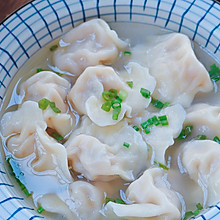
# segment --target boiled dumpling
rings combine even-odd
[[[132,107],[131,115],[136,115],[141,112],[142,112],[147,108],[151,101],[151,98],[146,99],[146,98],[142,96],[140,92],[141,88],[147,89],[152,94],[156,86],[156,80],[149,73],[149,72],[148,68],[144,67],[139,64],[135,62],[129,62],[126,66],[126,71],[120,72],[119,74],[125,82],[133,82],[133,86],[131,89],[127,89],[128,94],[126,99],[126,103],[130,106]]]
[[[208,138],[213,139],[214,136],[220,136],[220,107],[201,103],[200,104],[196,104],[191,107],[187,110],[186,118],[184,122],[184,126],[193,126],[192,133],[192,134],[195,138],[197,135],[201,135],[203,134],[207,136]]]
[[[76,181],[72,183],[68,186],[68,191],[69,196],[65,197],[65,200],[60,198],[54,194],[46,194],[39,198],[38,202],[46,211],[59,214],[63,216],[67,220],[79,219],[84,220],[90,219],[93,220],[97,220],[101,217],[99,211],[101,210],[104,197],[99,191],[96,187],[87,182],[80,181]]]
[[[146,164],[148,152],[147,146],[140,133],[135,131],[128,123],[125,119],[117,124],[118,125],[104,127],[100,127],[91,122],[92,121],[85,117],[84,118],[79,129],[75,130],[69,139],[65,144],[68,152],[68,158],[73,167],[76,171],[82,173],[87,178],[91,180],[110,180],[117,177],[117,175],[126,180],[134,180],[140,172],[146,169]],[[128,148],[123,145],[125,141],[129,144]]]
[[[119,54],[121,50],[123,50],[127,47],[127,43],[119,39],[115,31],[111,30],[106,22],[100,19],[94,19],[84,23],[75,28],[64,35],[60,41],[59,48],[55,51],[54,58],[54,63],[60,70],[69,72],[75,75],[78,75],[82,73],[86,67],[90,66],[94,66],[100,64],[109,64],[115,61]]]
[[[18,158],[22,158],[27,156],[34,152],[34,143],[35,139],[34,135],[36,131],[36,126],[40,127],[45,130],[47,126],[45,122],[43,117],[42,110],[39,108],[37,103],[32,101],[25,101],[18,110],[10,112],[4,114],[1,120],[1,131],[3,136],[7,138],[7,146],[10,152]]]
[[[32,162],[31,165],[34,170],[38,172],[49,171],[47,170],[52,171],[56,173],[61,179],[66,179],[67,182],[73,181],[68,168],[67,152],[64,146],[56,141],[56,140],[48,135],[44,130],[39,127],[36,128],[36,129],[34,149],[36,157],[35,158]]]
[[[192,179],[200,185],[204,193],[204,204],[210,205],[220,200],[220,159],[219,161],[220,155],[220,145],[214,141],[208,140],[195,140],[188,142],[182,146],[182,151],[181,155],[182,163],[183,167],[190,177]]]
[[[104,209],[104,212],[108,220],[109,219],[147,219],[162,220],[167,219],[172,220],[181,219],[181,205],[180,201],[175,192],[170,189],[164,173],[160,168],[150,168],[144,172],[142,176],[130,184],[126,192],[127,200],[130,201],[129,204],[119,204],[111,202],[108,202]]]
[[[112,89],[116,89],[117,91],[122,90],[129,90],[128,84],[127,86],[125,82],[124,83],[121,79],[116,73],[113,68],[109,67],[101,66],[94,67],[88,67],[80,76],[77,80],[75,84],[72,88],[68,96],[70,101],[79,114],[83,114],[87,115],[93,122],[100,126],[104,126],[113,125],[117,123],[122,120],[125,114],[130,115],[131,111],[131,106],[127,105],[125,101],[121,103],[121,111],[118,117],[118,120],[112,120],[112,109],[108,112],[107,112],[100,108],[105,101],[102,97],[102,93],[106,90]]]
[[[163,109],[158,113],[152,113],[145,111],[141,116],[136,118],[133,120],[134,124],[140,124],[146,121],[154,116],[159,116],[166,115],[169,124],[165,126],[158,125],[158,126],[153,125],[150,127],[150,132],[151,133],[147,134],[143,131],[143,137],[147,144],[151,146],[154,153],[153,153],[155,161],[162,163],[165,163],[165,155],[166,149],[170,146],[174,144],[174,138],[178,137],[179,133],[181,132],[183,123],[185,118],[185,111],[181,105],[177,104]]]
[[[195,55],[190,42],[189,38],[185,35],[178,33],[171,33],[157,38],[156,42],[157,44],[148,51],[147,61],[150,69],[150,73],[156,78],[157,84],[155,91],[153,94],[154,97],[164,102],[179,103],[185,107],[189,107],[195,95],[199,92],[209,92],[212,90],[213,86],[208,73],[204,66],[198,61]]]
[[[57,108],[61,109],[61,113],[55,113],[52,109],[48,107],[43,113],[44,119],[47,123],[48,127],[55,129],[60,135],[64,136],[68,134],[71,130],[73,126],[73,118],[74,118],[72,114],[70,114],[69,108],[65,100],[68,92],[70,89],[70,83],[65,79],[50,71],[41,71],[28,79],[21,85],[20,94],[24,101],[26,100],[30,100],[38,102],[42,99],[45,98],[52,102],[54,102]]]

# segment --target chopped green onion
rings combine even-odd
[[[38,105],[40,109],[45,110],[48,106],[49,104],[51,108],[55,113],[59,113],[62,111],[56,107],[54,102],[52,102],[49,100],[45,98],[44,98],[42,99],[38,102]]]
[[[142,123],[141,122],[141,126],[144,130],[148,125],[148,122],[146,121]]]
[[[114,99],[116,100],[112,100],[111,105],[111,106],[113,109],[120,108],[121,110],[121,104],[120,100]]]
[[[154,160],[154,164],[161,168],[163,168],[165,170],[169,170],[169,168],[165,165],[159,162],[155,161]]]
[[[60,76],[63,76],[63,74],[59,72],[55,71],[54,73],[55,73]]]
[[[160,124],[160,123],[156,116],[153,116],[152,119],[153,124],[157,126]]]
[[[108,198],[108,196],[105,200],[105,206],[108,202],[112,202],[120,204],[125,204],[125,203],[122,199],[118,198],[114,199],[112,198]]]
[[[61,111],[61,110],[57,108],[54,102],[50,102],[50,106],[52,110],[56,113],[60,113]]]
[[[116,108],[114,109],[113,110],[113,114],[112,119],[114,120],[118,120],[118,117],[121,110],[121,108]]]
[[[133,81],[128,81],[126,82],[129,87],[132,88],[133,88]]]
[[[205,140],[207,138],[206,135],[197,135],[196,138],[198,140]]]
[[[182,129],[182,130],[178,137],[177,138],[178,140],[182,140],[186,138],[190,135],[191,135],[193,127],[193,126],[188,125],[187,127],[186,125],[185,129]]]
[[[124,147],[129,148],[130,145],[126,142],[124,142],[123,145]]]
[[[105,199],[105,204],[106,204],[111,201],[112,202],[116,201],[115,200],[111,198],[106,197],[108,198]]]
[[[213,142],[214,141],[220,144],[220,140],[218,136],[216,136],[213,138]]]
[[[147,126],[144,130],[146,134],[149,134],[150,132],[149,126],[148,128]]]
[[[215,65],[217,64],[212,64],[210,67],[210,69],[209,74],[212,81],[216,82],[220,80],[220,68]]]
[[[132,127],[134,128],[132,129],[136,129],[134,130],[139,131],[139,129],[136,125]]]
[[[115,203],[121,204],[125,204],[125,203],[122,199],[116,198],[115,201]]]
[[[133,54],[129,51],[124,51],[124,55],[130,55]]]
[[[103,96],[104,100],[109,101],[113,100],[115,98],[113,93],[109,91],[105,91],[102,93],[102,98]]]
[[[189,211],[185,213],[184,220],[186,220],[191,217],[197,216],[199,213],[203,208],[203,206],[199,203],[197,204],[196,205],[197,209],[193,212],[194,211]]]
[[[54,132],[52,133],[52,137],[54,137],[58,142],[64,139],[63,138],[63,137],[56,132]]]
[[[142,88],[141,88],[140,92],[142,95],[144,97],[148,99],[150,98],[150,94],[151,94],[149,90]]]
[[[37,68],[36,73],[38,73],[42,71],[45,71],[41,68]]]
[[[156,99],[152,98],[151,103],[152,105],[159,109],[162,109],[164,106],[164,104],[160,101]]]
[[[48,106],[50,103],[50,101],[48,99],[44,98],[42,99],[38,102],[38,104],[39,108],[43,110],[45,110]]]
[[[58,47],[58,45],[54,45],[50,47],[50,51],[55,51]]]
[[[101,107],[104,111],[109,112],[111,108],[111,103],[112,102],[108,101],[104,103]]]
[[[10,173],[15,179],[19,185],[21,189],[28,198],[31,194],[27,189],[25,185],[20,181],[23,179],[24,179],[24,174],[25,173],[21,172],[19,164],[13,159],[10,157],[6,159],[7,162],[9,166]]]
[[[120,90],[118,96],[122,101],[126,99],[127,96],[127,92],[124,90]]]
[[[118,93],[116,89],[111,89],[110,88],[109,93],[110,91],[115,99],[117,97],[117,93]]]
[[[168,121],[167,116],[165,115],[161,116],[158,116],[158,119],[161,125],[164,126],[168,125],[169,124]]]
[[[41,207],[43,206],[40,206],[37,210],[38,213],[40,214],[44,211],[46,210]]]

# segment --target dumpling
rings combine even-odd
[[[124,101],[121,104],[121,112],[119,113],[118,120],[112,120],[112,113],[113,115],[112,109],[108,112],[104,111],[101,107],[105,100],[102,98],[102,94],[105,90],[114,89],[118,91],[123,89],[125,91],[129,89],[128,85],[124,82],[121,79],[116,73],[113,68],[109,67],[101,66],[96,66],[94,67],[88,67],[80,76],[72,88],[68,96],[70,101],[79,114],[83,114],[87,115],[93,122],[100,126],[104,126],[113,125],[117,123],[122,120],[125,114],[130,115],[131,111],[131,107],[127,105]]]
[[[104,66],[88,67],[80,76],[77,80],[75,84],[72,88],[68,96],[70,101],[73,105],[76,110],[81,114],[85,114],[95,123],[100,126],[104,126],[113,125],[117,123],[122,120],[125,115],[129,117],[145,110],[150,103],[152,98],[146,99],[141,95],[140,90],[142,88],[148,89],[152,93],[156,85],[156,81],[153,77],[148,74],[148,69],[136,63],[131,62],[127,66],[128,71],[121,73],[120,76],[115,72],[113,68]],[[120,90],[124,90],[127,94],[126,98],[121,104],[121,111],[118,117],[118,120],[113,120],[112,117],[113,112],[112,108],[109,112],[104,111],[101,107],[105,100],[102,97],[102,92],[110,89],[115,89],[119,92]],[[132,80],[134,85],[131,89],[121,78]]]
[[[133,122],[138,125],[146,121],[154,116],[159,116],[166,115],[169,124],[165,126],[158,125],[158,126],[153,125],[150,127],[150,132],[151,133],[147,134],[144,132],[142,132],[144,140],[145,140],[147,144],[151,146],[154,153],[152,154],[155,156],[154,160],[161,163],[165,163],[165,153],[168,147],[174,144],[174,138],[178,137],[178,136],[182,129],[183,121],[184,123],[186,113],[182,106],[178,104],[162,109],[159,113],[152,113],[145,111],[141,116],[134,119]]]
[[[60,135],[64,136],[70,132],[73,126],[73,118],[74,118],[72,114],[70,114],[69,108],[65,100],[68,92],[70,89],[70,83],[65,79],[50,71],[41,71],[28,79],[22,84],[20,90],[20,94],[23,100],[23,101],[30,100],[38,102],[42,99],[45,98],[52,102],[54,102],[57,108],[61,109],[61,113],[55,113],[52,109],[48,107],[43,113],[44,119],[49,127],[55,129]]]
[[[191,179],[198,183],[202,189],[204,193],[204,204],[210,205],[220,200],[220,159],[219,161],[220,155],[220,145],[214,141],[208,140],[193,140],[183,144],[182,148],[182,152],[180,156],[182,162],[182,166],[189,175]]]
[[[93,66],[101,64],[109,64],[115,61],[119,54],[121,50],[123,50],[127,47],[127,43],[119,39],[115,31],[111,30],[108,25],[104,20],[98,19],[93,19],[80,25],[67,33],[62,37],[59,44],[59,48],[55,51],[54,56],[54,63],[60,70],[69,72],[73,74],[78,76],[83,72],[85,68],[89,66]]]
[[[161,220],[165,219],[174,220],[181,218],[181,204],[179,199],[176,193],[170,189],[164,173],[160,168],[150,168],[144,172],[142,176],[130,184],[126,192],[127,200],[131,202],[128,204],[119,204],[112,202],[108,202],[104,209],[104,213],[108,219],[143,219],[141,220],[148,219]]]
[[[82,173],[87,178],[91,180],[99,180],[106,181],[115,178],[119,175],[122,179],[130,181],[136,179],[140,172],[146,169],[147,164],[148,148],[140,133],[135,131],[128,123],[125,119],[117,124],[118,125],[104,127],[100,127],[91,122],[88,118],[84,117],[80,126],[79,129],[75,130],[65,145],[67,149],[69,162],[77,172]],[[124,142],[129,144],[129,148],[123,146]]]
[[[187,110],[186,118],[184,122],[184,126],[192,125],[193,126],[192,133],[194,137],[195,137],[202,134],[206,135],[208,138],[213,139],[214,136],[220,136],[220,107],[201,103],[200,104],[196,104],[191,107]]]
[[[198,61],[191,46],[191,42],[187,36],[179,33],[171,33],[157,38],[156,42],[157,44],[148,51],[147,60],[150,71],[150,73],[156,78],[157,84],[156,88],[152,96],[164,102],[179,103],[185,107],[189,107],[195,95],[199,92],[210,92],[213,88],[213,86],[208,73],[204,66]]]
[[[67,183],[73,181],[68,168],[67,152],[64,146],[56,141],[56,140],[48,135],[44,130],[37,126],[36,130],[34,147],[34,151],[36,156],[31,163],[32,168],[36,171],[38,172],[49,171],[55,172],[55,176],[56,174],[61,179],[65,179]]]
[[[45,130],[47,126],[45,122],[43,117],[42,110],[39,108],[37,103],[32,101],[25,101],[18,110],[10,112],[4,114],[1,120],[1,132],[3,136],[7,138],[7,146],[10,152],[18,158],[22,158],[27,156],[34,152],[34,135],[36,131],[36,126],[40,127]]]
[[[126,66],[126,71],[120,72],[119,73],[120,77],[126,82],[133,82],[133,86],[132,89],[127,89],[128,94],[126,99],[126,103],[130,106],[132,107],[131,115],[136,115],[141,112],[142,112],[147,108],[151,101],[151,98],[147,99],[146,98],[142,96],[140,92],[141,88],[144,88],[150,91],[151,95],[152,94],[156,86],[156,82],[155,78],[150,75],[149,72],[148,68],[144,67],[139,64],[135,62],[129,62]]]
[[[101,210],[104,198],[104,194],[103,196],[96,187],[89,183],[81,181],[75,181],[69,185],[69,193],[68,191],[69,196],[64,199],[59,198],[56,194],[46,194],[39,198],[38,201],[39,205],[43,207],[46,211],[59,214],[63,216],[67,220],[78,219],[85,220],[89,219],[93,220],[97,220],[101,217],[99,211]]]

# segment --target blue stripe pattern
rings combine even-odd
[[[194,34],[192,38],[192,40],[194,40],[197,33],[198,29],[199,26],[202,21],[202,19],[203,21],[205,17],[211,9],[215,3],[213,2],[211,6],[209,8],[197,23],[196,28],[194,32]]]
[[[90,8],[86,5],[90,0],[39,0],[31,3],[21,10],[16,13],[13,17],[0,26],[0,33],[8,32],[3,34],[0,40],[0,55],[6,57],[7,61],[4,63],[0,61],[0,73],[2,76],[0,83],[0,88],[6,90],[8,85],[6,79],[13,78],[14,74],[21,66],[20,61],[25,57],[29,58],[31,52],[36,44],[41,49],[41,41],[44,41],[49,35],[51,39],[60,31],[63,32],[64,28],[74,27],[74,22],[85,21],[90,18],[99,17],[108,18],[108,21],[131,22],[136,23],[136,18],[143,18],[143,22],[137,19],[137,23],[152,24],[148,19],[153,20],[155,24],[161,27],[168,27],[172,25],[176,25],[176,31],[188,30],[192,34],[192,38],[201,39],[205,42],[203,46],[211,49],[214,54],[219,53],[219,46],[220,48],[219,38],[216,33],[220,24],[216,24],[214,21],[219,18],[219,14],[214,11],[220,12],[218,4],[210,1],[202,0],[184,0],[184,6],[180,4],[183,1],[157,0],[145,0],[139,1],[129,0],[125,5],[124,1],[118,0],[109,1],[107,0],[92,0],[95,3]],[[22,210],[28,210],[32,211],[35,209],[28,207],[16,207],[16,211],[6,210],[9,214],[8,220],[13,219],[17,219],[15,214],[22,213],[26,218],[30,220],[44,217],[36,215],[32,213],[28,215]],[[34,39],[34,43],[28,44],[27,49],[24,42],[21,41],[22,37],[22,32],[15,35],[17,27],[23,27],[24,25],[31,35],[25,40],[28,42]],[[4,180],[0,178],[0,187],[0,193],[6,191],[8,187],[15,187]],[[37,31],[45,34],[38,36],[32,27],[36,22],[44,22],[44,27]],[[12,196],[0,201],[0,205],[9,203],[10,201],[23,199],[16,196]],[[14,41],[18,42],[19,47],[14,50],[10,50],[9,46]],[[211,218],[206,218],[206,214],[201,215],[201,219],[210,220],[217,216],[220,212],[213,214]],[[202,26],[204,18],[211,25],[211,29],[207,26]],[[59,10],[67,10],[67,14],[59,17]],[[72,20],[77,13],[82,13],[82,18]],[[188,13],[199,17],[199,21],[188,16]],[[52,22],[46,18],[52,15],[57,19]],[[4,47],[4,41],[11,38],[11,42]],[[175,9],[183,11],[182,15],[175,14]],[[181,21],[172,20],[172,15],[179,17]],[[108,5],[100,6],[101,1],[110,3]],[[103,9],[110,8],[109,12],[101,13]],[[161,2],[167,5],[168,10],[164,7],[160,6]],[[127,12],[120,10],[124,7],[129,8]],[[199,5],[201,3],[207,6],[208,10]],[[195,9],[198,9],[203,12],[201,16]],[[91,10],[95,10],[97,14],[91,15]],[[49,11],[43,17],[43,10]],[[4,92],[0,94],[0,99],[3,99]],[[213,17],[214,19],[206,19],[208,15]],[[220,210],[219,206],[215,205],[214,208]],[[167,18],[163,17],[163,14],[168,14]],[[0,174],[6,174],[5,172],[0,170]],[[184,21],[191,24],[186,26]],[[29,21],[37,17],[32,23]],[[157,6],[152,6],[156,1]],[[85,16],[87,11],[90,16]],[[200,27],[204,32],[203,34],[200,30]],[[78,11],[74,8],[82,9]],[[159,24],[162,20],[163,25]],[[152,11],[156,13],[151,15]],[[124,15],[125,20],[122,19]]]

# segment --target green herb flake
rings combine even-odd
[[[198,140],[206,140],[207,138],[207,136],[205,135],[197,135],[196,138]]]
[[[162,126],[166,126],[170,124],[169,123],[166,115],[162,115],[164,116],[158,116],[158,119],[160,123]]]
[[[130,55],[133,54],[129,51],[124,51],[124,55]]]
[[[154,164],[161,168],[163,168],[165,170],[169,170],[169,168],[165,165],[159,162],[155,161],[154,160]]]
[[[130,147],[129,143],[125,142],[123,144],[124,147],[129,148]]]
[[[111,198],[108,198],[108,196],[105,200],[105,204],[107,204],[109,202],[114,202],[115,200]]]
[[[56,113],[61,113],[61,110],[58,108],[56,106],[54,102],[50,102],[50,106],[52,110]]]
[[[186,220],[195,215],[194,214],[192,211],[189,211],[185,213],[184,220]]]
[[[194,211],[189,211],[185,213],[184,220],[186,220],[192,217],[194,217],[198,215],[199,213],[203,208],[203,206],[199,203],[197,204],[196,205],[197,209],[193,212]]]
[[[37,68],[36,73],[38,73],[44,71],[42,68]]]
[[[151,103],[153,106],[159,109],[162,109],[164,106],[164,104],[160,101],[156,99],[152,98]]]
[[[213,138],[213,142],[214,141],[220,144],[220,140],[218,136],[216,136]]]
[[[139,129],[136,125],[132,127],[134,128],[132,129],[136,129],[134,130],[139,131]]]
[[[118,96],[123,102],[125,100],[127,96],[127,92],[124,90],[120,90],[118,94]]]
[[[215,65],[217,64],[213,64],[210,66],[210,70],[209,73],[210,77],[213,82],[216,82],[220,80],[220,68]]]
[[[52,135],[52,137],[56,139],[58,142],[64,139],[63,136],[59,135],[57,132],[53,132]]]
[[[55,51],[58,47],[58,45],[54,45],[50,47],[50,51]]]
[[[50,103],[50,101],[48,99],[44,98],[42,99],[38,102],[38,104],[39,108],[43,110],[45,110],[48,106]]]
[[[144,88],[141,88],[140,92],[142,95],[144,97],[148,99],[149,99],[151,94],[150,91]]]
[[[115,108],[114,110],[113,108],[113,112],[112,119],[114,120],[118,120],[118,117],[121,110],[121,108]]]
[[[107,197],[105,200],[105,206],[108,202],[112,202],[120,204],[125,204],[125,203],[122,199],[118,198],[115,199]]]
[[[191,135],[193,127],[194,126],[189,125],[184,128],[186,129],[182,129],[182,130],[178,137],[177,138],[178,140],[182,140],[186,138],[190,135]]]
[[[43,206],[40,206],[37,210],[38,213],[40,214],[44,211],[46,210],[41,207]]]
[[[126,82],[129,87],[132,88],[133,88],[133,81],[128,81]]]
[[[111,103],[112,102],[109,101],[105,102],[103,105],[102,103],[101,109],[102,109],[107,112],[109,112],[111,108]]]
[[[116,198],[115,201],[115,203],[120,204],[125,204],[125,203],[122,199]]]

